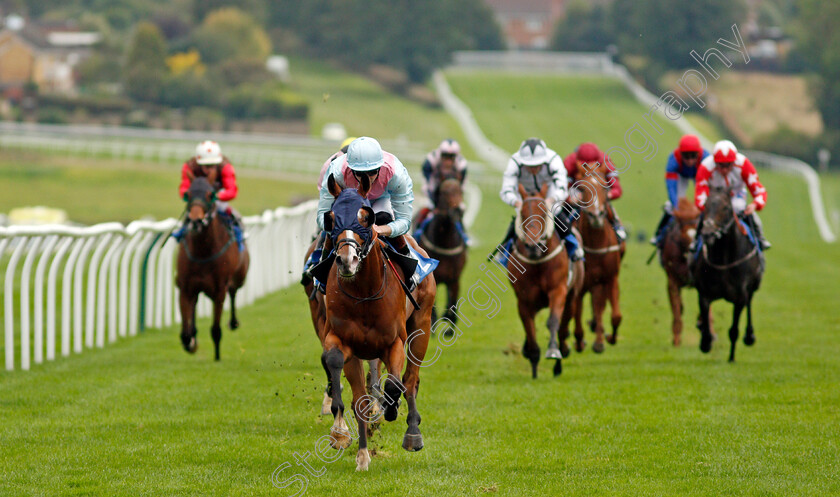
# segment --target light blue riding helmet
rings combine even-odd
[[[384,162],[384,158],[381,146],[377,140],[373,138],[363,136],[350,143],[347,150],[347,159],[349,168],[356,172],[367,172],[381,167]]]

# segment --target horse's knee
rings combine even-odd
[[[332,350],[326,351],[322,354],[322,360],[325,365],[329,371],[341,370],[344,364],[344,360],[342,352],[337,348],[333,348]]]

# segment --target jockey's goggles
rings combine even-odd
[[[698,157],[698,153],[696,152],[682,152],[681,154],[683,159],[694,159]]]
[[[379,174],[380,168],[376,168],[368,171],[354,171],[354,174],[358,176],[359,175],[366,175],[370,178],[372,178]]]

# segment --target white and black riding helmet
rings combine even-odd
[[[519,149],[516,160],[520,165],[527,166],[536,166],[548,163],[550,158],[548,154],[548,150],[544,141],[536,137],[532,137],[522,142]]]

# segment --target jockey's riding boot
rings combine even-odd
[[[404,235],[398,235],[400,236],[393,237],[389,239],[391,244],[394,248],[398,252],[403,255],[410,256],[410,252]]]
[[[665,228],[672,217],[668,211],[663,211],[663,214],[656,229],[654,236],[650,241],[651,244],[656,246],[660,248],[664,237],[664,232]]]
[[[186,230],[186,224],[184,221],[176,230],[171,233],[172,238],[173,237],[179,242],[182,240],[185,234]]]
[[[610,221],[618,239],[618,243],[626,242],[627,237],[626,232],[614,208],[610,202],[607,202],[607,216]]]
[[[318,241],[315,248],[307,261],[303,270],[300,283],[304,286],[306,286],[313,281],[313,277],[310,271],[312,267],[313,267],[319,263],[322,255],[323,249],[326,239],[326,231],[321,231],[318,237]]]
[[[763,228],[760,222],[757,218],[757,214],[753,213],[751,216],[747,216],[747,220],[756,237],[758,242],[761,246],[761,250],[765,251],[773,246],[765,237],[763,232]]]

